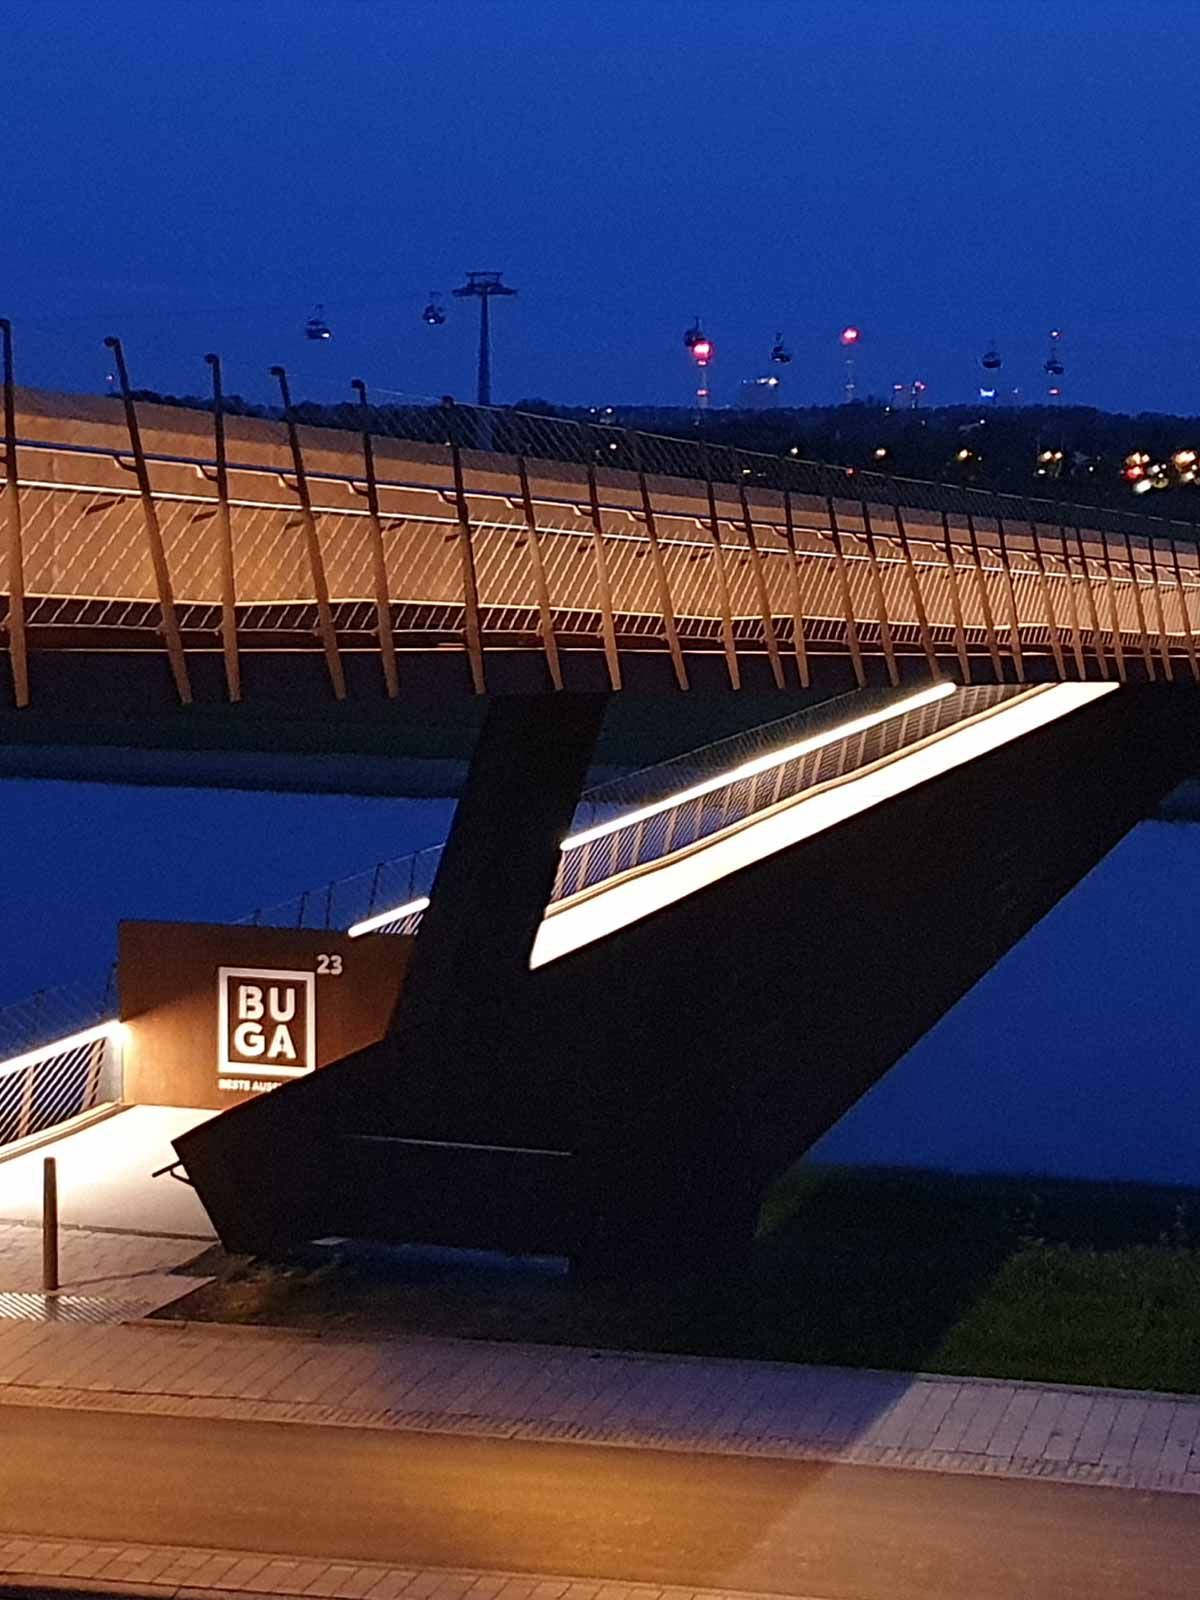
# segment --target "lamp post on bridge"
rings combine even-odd
[[[518,291],[503,284],[501,272],[469,272],[466,284],[452,291],[455,297],[474,297],[480,300],[480,328],[478,362],[477,405],[481,407],[491,406],[490,299],[494,296],[514,297]]]

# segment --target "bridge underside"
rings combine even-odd
[[[1200,769],[1200,695],[1126,686],[959,763],[533,967],[529,961],[559,852],[600,725],[599,702],[585,695],[493,702],[392,1028],[382,1043],[226,1114],[180,1139],[178,1149],[227,1247],[269,1253],[327,1234],[557,1252],[599,1269],[694,1259],[748,1233],[766,1183],[804,1152],[1175,784]]]

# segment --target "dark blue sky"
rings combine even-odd
[[[1195,105],[1200,3],[1165,0],[1150,8],[1093,0],[548,0],[8,0],[0,65],[5,200],[0,309],[18,322],[22,376],[49,387],[102,388],[105,333],[123,333],[138,382],[167,389],[201,388],[205,349],[224,352],[230,388],[265,397],[267,365],[285,359],[313,398],[337,397],[354,374],[399,392],[470,394],[474,327],[460,304],[440,331],[418,320],[429,288],[451,289],[468,268],[501,267],[522,294],[497,312],[497,399],[536,394],[566,401],[684,400],[689,388],[680,330],[699,311],[718,343],[717,401],[762,363],[777,327],[795,347],[789,390],[797,402],[837,399],[841,372],[835,334],[847,320],[862,324],[861,389],[924,376],[932,402],[969,398],[987,338],[1000,340],[1006,380],[1040,396],[1047,328],[1064,326],[1068,396],[1113,408],[1200,410],[1200,333],[1193,315],[1200,220],[1193,193],[1200,146]],[[298,329],[315,300],[324,300],[337,337],[329,346],[305,345]]]

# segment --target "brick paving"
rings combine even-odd
[[[0,1403],[223,1419],[431,1432],[534,1441],[548,1440],[1007,1476],[1200,1495],[1200,1399],[998,1381],[602,1352],[582,1349],[445,1340],[385,1339],[179,1323],[107,1325],[0,1320]]]
[[[0,1223],[0,1405],[34,1405],[250,1421],[289,1422],[720,1453],[1031,1478],[1200,1495],[1200,1398],[764,1363],[622,1354],[585,1349],[447,1340],[365,1338],[135,1320],[189,1291],[200,1279],[171,1273],[206,1246],[202,1237],[89,1224],[84,1218],[62,1233],[62,1293],[40,1296],[40,1233],[24,1219]]]
[[[204,1600],[213,1595],[320,1596],[332,1600],[726,1600],[761,1600],[743,1591],[656,1585],[632,1582],[458,1569],[430,1569],[338,1560],[319,1560],[197,1548],[0,1537],[0,1585],[36,1587],[39,1581],[62,1588],[72,1584],[185,1600]]]

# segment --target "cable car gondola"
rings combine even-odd
[[[771,351],[770,360],[774,363],[785,365],[791,363],[792,357],[791,352],[784,343],[782,333],[777,331],[775,338],[775,342]]]
[[[325,319],[324,308],[323,304],[317,304],[314,311],[305,324],[305,337],[311,341],[329,341],[332,337],[332,331]]]
[[[441,303],[439,294],[435,291],[430,291],[430,299],[422,312],[422,319],[427,325],[434,326],[444,325],[447,319],[446,311]]]

